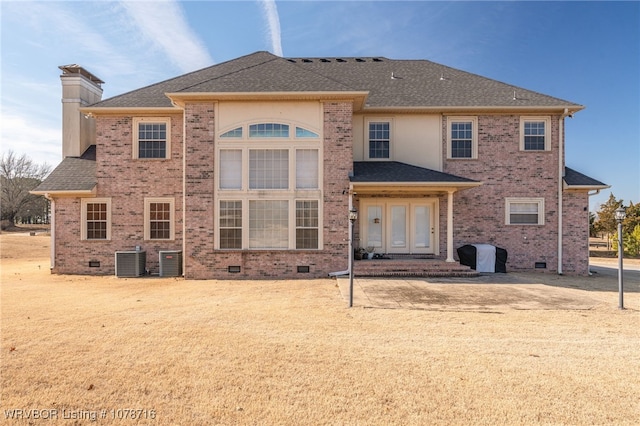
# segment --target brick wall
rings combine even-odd
[[[115,274],[115,251],[133,250],[137,245],[146,251],[147,266],[152,273],[157,273],[159,262],[158,250],[182,250],[182,114],[172,114],[171,119],[171,158],[164,160],[141,160],[132,158],[133,147],[132,116],[107,117],[96,117],[96,157],[97,197],[111,198],[112,216],[111,241],[81,241],[81,200],[77,198],[56,198],[55,237],[55,273],[82,274]],[[175,240],[153,242],[144,240],[144,197],[175,197]],[[100,267],[89,267],[89,261],[100,261]]]
[[[213,103],[186,103],[185,108],[185,211],[187,212],[185,220],[185,277],[196,279],[215,278],[213,271],[216,264],[214,254],[214,193],[215,157],[214,136],[215,132]]]
[[[587,192],[565,192],[563,196],[563,273],[584,275],[588,275],[589,239],[589,208],[588,210],[589,197]]]
[[[559,133],[558,116],[551,116],[551,150],[542,152],[520,152],[519,141],[520,115],[483,115],[478,117],[478,160],[452,160],[446,158],[447,116],[443,117],[443,156],[444,172],[484,182],[480,187],[461,191],[454,194],[454,249],[466,244],[485,243],[504,248],[508,251],[508,270],[532,270],[536,262],[546,262],[546,271],[557,271],[558,217],[558,147]],[[533,225],[505,225],[505,197],[543,197],[545,201],[545,224],[541,226]],[[440,205],[441,224],[446,223],[446,197],[442,197]],[[441,253],[446,253],[446,237],[441,226]]]

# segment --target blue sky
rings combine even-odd
[[[105,81],[103,99],[263,49],[285,57],[350,56],[384,56],[396,59],[426,59],[587,106],[566,123],[566,165],[613,186],[590,199],[592,212],[613,193],[619,200],[640,202],[640,2],[549,2],[315,1],[134,1],[124,2],[102,1],[0,1],[1,49],[1,150],[27,154],[36,161],[57,165],[61,159],[61,92],[58,65],[79,63]]]

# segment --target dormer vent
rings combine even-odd
[[[356,60],[355,58],[356,62],[366,62],[366,60],[362,58],[356,58]]]

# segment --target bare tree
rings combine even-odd
[[[28,193],[40,184],[50,171],[51,167],[47,164],[36,164],[25,154],[18,156],[11,150],[1,156],[0,165],[1,209],[2,219],[9,220],[9,226],[15,226],[16,217],[21,216],[27,216],[31,215],[30,210],[31,206],[38,206],[42,197]]]

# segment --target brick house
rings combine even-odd
[[[588,274],[588,194],[609,186],[564,166],[564,121],[583,106],[424,60],[393,60],[385,58],[282,58],[262,51],[232,60],[101,101],[101,80],[78,65],[63,66],[63,161],[35,191],[52,200],[52,273],[113,274],[116,268],[114,252],[138,248],[146,253],[145,267],[152,273],[158,273],[161,251],[181,251],[183,276],[196,279],[321,277],[349,269],[350,208],[360,211],[355,225],[355,246],[374,248],[377,253],[424,255],[447,262],[457,262],[456,248],[469,243],[491,244],[508,250],[508,269]]]

